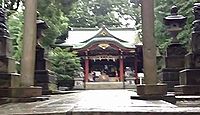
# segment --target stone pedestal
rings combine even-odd
[[[74,85],[73,89],[85,89],[85,87],[84,78],[74,78]]]
[[[200,86],[198,85],[179,85],[175,86],[175,95],[200,95]]]
[[[200,76],[199,78],[200,73],[200,69],[185,69],[181,71],[180,70],[180,75],[179,79],[180,85],[176,86],[175,87],[176,95],[200,95]]]
[[[175,85],[179,85],[179,71],[182,69],[171,69],[165,68],[163,69],[162,70],[162,71],[159,77],[160,77],[160,79],[163,83],[167,84],[167,88],[169,92],[174,91],[174,87]]]
[[[20,83],[19,74],[15,73],[0,73],[0,87],[2,88],[6,87],[4,88],[9,87],[19,87],[20,85]]]
[[[145,84],[141,85],[137,85],[137,94],[141,97],[139,98],[148,99],[162,99],[163,96],[167,94],[167,89],[166,84],[154,84],[156,85],[152,84]]]
[[[12,96],[7,92],[9,92],[9,88],[13,87],[11,88],[19,87],[20,85],[20,79],[19,74],[15,73],[0,73],[0,97],[7,97]]]
[[[35,73],[35,86],[39,86],[42,87],[42,94],[51,94],[53,90],[54,91],[57,90],[56,80],[55,73],[51,71],[47,70],[36,70]]]
[[[174,87],[175,85],[179,85],[179,71],[183,69],[184,69],[184,57],[186,53],[187,53],[186,48],[184,48],[182,44],[178,43],[172,43],[168,46],[165,58],[165,68],[162,69],[162,72],[160,78],[162,82],[167,84],[168,90],[169,91],[174,91]]]
[[[191,42],[190,40],[191,45],[190,52],[186,55],[185,56],[185,69],[181,71],[180,70],[180,75],[179,79],[180,85],[176,86],[175,87],[175,91],[176,95],[200,95],[200,59],[200,43],[199,45],[200,39],[200,3],[195,3],[193,9],[194,14],[195,18],[195,20],[193,23],[193,28]]]
[[[36,48],[36,56],[35,73],[35,83],[33,83],[37,86],[43,87],[42,88],[43,95],[44,94],[48,94],[53,93],[51,92],[57,90],[56,79],[57,81],[55,73],[49,70],[51,65],[50,65],[51,63],[44,57],[45,49],[38,45]]]
[[[40,101],[46,100],[50,99],[47,97],[43,97],[41,96],[42,94],[42,88],[40,87],[10,87],[8,88],[0,88],[0,104],[8,103],[13,102],[11,103],[22,102],[29,102]]]

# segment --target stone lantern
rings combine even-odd
[[[38,86],[42,87],[42,93],[44,94],[48,94],[52,93],[53,90],[57,90],[56,81],[55,73],[51,71],[50,72],[51,67],[51,63],[50,62],[45,56],[45,50],[41,44],[40,45],[40,41],[44,36],[43,32],[44,30],[49,28],[46,22],[42,20],[39,19],[36,21],[37,25],[37,35],[36,50],[35,67],[35,85]]]
[[[190,50],[191,48],[190,52],[185,55],[185,69],[181,71],[180,72],[179,80],[180,84],[179,86],[175,86],[175,93],[178,95],[200,95],[200,59],[200,23],[200,3],[195,3],[193,7],[194,19],[195,19],[193,22],[193,27],[192,36],[190,42],[190,44],[191,42],[190,47],[191,45]]]
[[[38,20],[36,21],[37,27],[37,45],[38,45],[42,46],[40,44],[40,40],[43,36],[44,38],[43,30],[44,32],[44,30],[49,28],[46,22],[42,20]]]
[[[182,30],[186,23],[187,18],[181,15],[178,15],[178,10],[177,6],[172,6],[171,11],[171,15],[164,18],[164,23],[167,27],[167,30],[170,34],[173,39],[172,38],[172,43],[174,43],[178,42],[177,36],[180,31]]]
[[[12,57],[11,59],[12,45],[12,39],[11,39],[7,28],[6,21],[6,13],[5,9],[1,8],[0,9],[0,104],[5,102],[1,99],[4,98],[10,98],[14,96],[19,96],[17,95],[13,95],[15,94],[11,91],[16,88],[20,86],[20,76],[16,72],[15,60]]]
[[[187,52],[185,47],[181,44],[177,38],[178,33],[182,30],[186,22],[186,17],[177,14],[178,10],[179,9],[175,6],[172,6],[171,11],[171,15],[164,18],[164,23],[167,27],[167,30],[172,38],[172,42],[168,45],[166,53],[164,57],[165,63],[165,67],[163,68],[161,73],[160,76],[162,82],[167,84],[168,88],[168,91],[174,91],[174,87],[175,85],[179,85],[179,71],[183,69],[184,69],[184,57]]]

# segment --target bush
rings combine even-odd
[[[69,87],[67,88],[72,89],[74,85],[74,79],[71,77],[67,75],[58,75],[57,84],[59,88],[59,86],[64,87]]]
[[[68,50],[59,48],[58,47],[54,49],[49,53],[49,58],[51,61],[53,65],[52,67],[53,71],[57,73],[58,78],[56,79],[58,79],[57,84],[58,82],[58,86],[63,86],[72,88],[74,84],[74,76],[76,76],[77,71],[79,71],[81,66],[80,61],[80,60],[76,55],[74,52],[69,52]]]

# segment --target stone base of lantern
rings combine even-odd
[[[175,95],[200,95],[200,85],[177,85],[179,86],[175,86]]]
[[[199,78],[200,73],[200,69],[186,69],[181,71],[180,70],[179,82],[180,80],[180,85],[175,86],[175,94],[178,95],[200,95],[200,76]]]
[[[50,94],[53,92],[51,91],[56,91],[57,89],[57,87],[56,82],[57,78],[54,72],[53,72],[49,70],[36,70],[35,73],[35,86],[39,86],[42,87],[42,94]]]
[[[19,87],[20,83],[20,75],[16,73],[0,73],[0,89],[3,88],[15,87]],[[1,92],[0,94],[0,98],[2,94],[3,95]]]
[[[168,91],[172,91],[173,92],[174,91],[174,87],[175,85],[179,85],[179,71],[182,69],[177,69],[171,68],[173,69],[166,68],[165,67],[159,75],[159,77],[163,84],[164,82],[167,86]]]

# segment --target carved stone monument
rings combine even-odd
[[[193,28],[191,42],[191,47],[189,53],[185,55],[185,69],[181,71],[180,72],[179,80],[180,84],[181,85],[175,86],[175,91],[176,95],[191,95],[200,94],[200,3],[195,3],[193,9],[194,14],[195,18],[194,22],[193,23]]]
[[[53,90],[57,90],[56,79],[56,74],[55,76],[54,72],[50,71],[51,64],[49,60],[45,57],[45,50],[40,43],[40,40],[43,36],[43,30],[47,29],[48,27],[48,25],[42,20],[37,20],[37,36],[36,49],[35,72],[35,85],[38,86],[42,87],[42,93],[45,94],[50,94]]]
[[[20,81],[19,74],[16,73],[15,62],[15,60],[11,58],[11,54],[10,56],[12,50],[10,49],[12,49],[11,45],[12,45],[11,39],[9,35],[9,33],[7,29],[6,22],[6,14],[4,9],[0,8],[0,98],[3,97],[10,97],[10,88],[19,87],[20,85]]]
[[[172,38],[173,38],[171,43],[168,45],[165,57],[165,68],[162,69],[161,78],[161,80],[162,82],[167,84],[168,90],[169,91],[174,91],[174,87],[175,85],[179,85],[179,71],[183,69],[184,69],[184,56],[186,55],[187,51],[185,47],[181,44],[177,38],[178,33],[181,31],[184,26],[186,22],[186,17],[177,14],[178,10],[179,9],[175,6],[172,6],[171,11],[171,15],[164,18],[164,23],[167,27],[167,30],[170,34]]]

